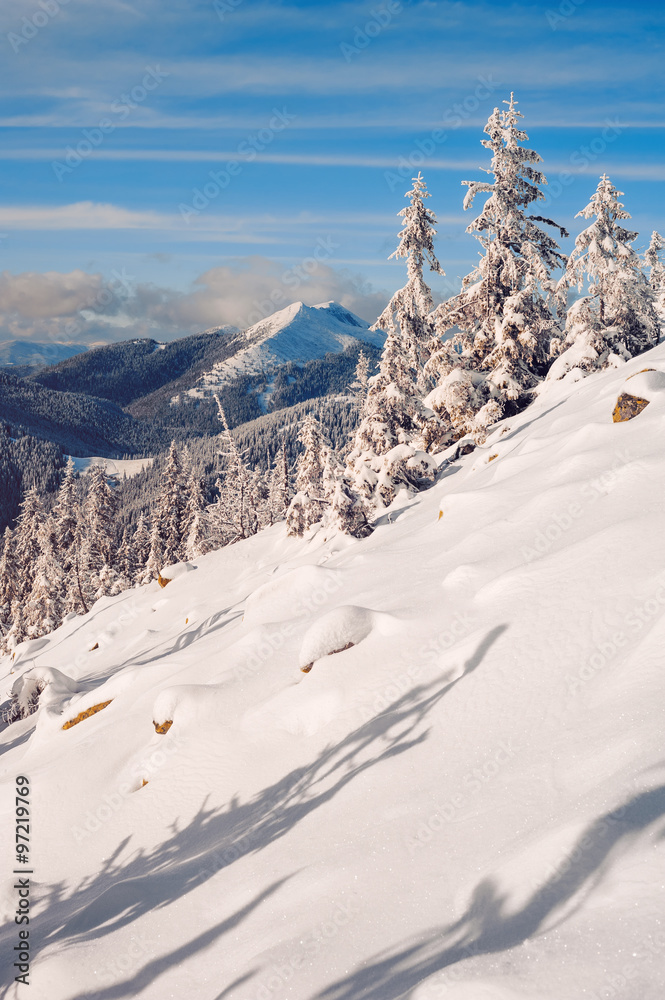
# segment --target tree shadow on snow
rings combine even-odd
[[[642,832],[665,815],[665,785],[637,794],[618,809],[605,813],[587,827],[567,856],[520,909],[512,910],[506,895],[491,877],[478,882],[464,916],[453,924],[436,928],[426,937],[422,936],[389,953],[381,953],[362,967],[319,993],[311,1000],[406,1000],[419,983],[434,974],[441,973],[440,986],[445,989],[446,970],[469,958],[501,952],[520,945],[530,938],[551,929],[571,917],[580,907],[584,899],[602,880],[619,854]],[[665,830],[661,830],[653,839],[662,839]]]
[[[132,837],[128,836],[94,876],[85,879],[73,890],[60,885],[51,886],[41,898],[44,904],[38,916],[39,934],[32,960],[38,961],[38,949],[61,948],[97,939],[125,927],[152,910],[165,907],[208,880],[242,856],[259,852],[289,833],[307,816],[328,803],[359,775],[424,742],[428,737],[427,719],[430,712],[452,688],[478,667],[506,625],[489,631],[465,665],[464,674],[453,680],[424,683],[397,698],[390,706],[348,734],[344,739],[323,749],[314,761],[296,769],[246,802],[234,798],[223,808],[209,808],[205,800],[193,820],[181,830],[175,821],[171,836],[151,851],[138,850],[129,860],[122,860]],[[227,918],[170,955],[146,964],[134,977],[95,993],[99,1000],[108,1000],[133,994],[171,966],[209,945],[261,904],[259,897],[233,918]],[[9,928],[0,937],[8,944],[14,933]],[[274,892],[284,883],[278,882],[267,891]]]

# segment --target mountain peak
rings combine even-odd
[[[359,341],[382,347],[385,336],[379,331],[370,331],[368,323],[337,302],[331,301],[309,306],[300,301],[296,301],[261,320],[244,331],[243,340],[246,344],[234,356],[216,364],[212,370],[202,375],[196,388],[190,391],[194,395],[212,392],[239,376],[256,374],[288,362],[300,363],[321,358],[327,353],[340,353],[347,347]]]

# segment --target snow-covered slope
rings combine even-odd
[[[40,343],[29,341],[12,340],[0,342],[0,366],[39,366],[52,365],[86,351],[88,347],[81,345],[53,343]]]
[[[371,332],[367,323],[336,302],[329,302],[309,307],[297,301],[249,328],[241,334],[238,351],[230,359],[220,362],[199,378],[196,387],[190,391],[190,395],[206,395],[240,375],[257,374],[289,361],[302,362],[321,358],[328,352],[338,352],[359,340],[381,347],[386,336],[380,332]]]
[[[30,996],[42,1000],[201,998],[205,1000],[599,1000],[661,1000],[665,983],[663,910],[665,809],[663,736],[665,607],[665,392],[650,383],[651,402],[633,421],[614,424],[611,415],[626,376],[648,366],[665,371],[664,345],[615,372],[554,384],[526,411],[497,429],[484,447],[445,467],[431,491],[396,505],[368,540],[287,539],[282,525],[181,568],[163,591],[156,584],[101,601],[87,614],[22,650],[3,683],[28,697],[36,678],[48,681],[38,713],[3,729],[5,862],[3,954],[17,945],[12,853],[16,775],[31,781],[32,963]],[[108,706],[64,731],[62,725],[106,701]]]

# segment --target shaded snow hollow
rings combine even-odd
[[[2,729],[4,820],[13,826],[14,776],[26,773],[31,783],[34,930],[30,996],[35,1000],[202,998],[206,1000],[579,1000],[661,1000],[665,984],[663,916],[665,793],[663,768],[665,545],[663,529],[665,398],[652,378],[635,383],[652,401],[633,421],[613,424],[612,410],[628,376],[648,366],[665,373],[665,345],[613,372],[550,384],[531,408],[499,426],[484,446],[444,469],[432,489],[396,507],[367,540],[288,539],[282,525],[181,568],[163,591],[155,584],[99,601],[89,613],[1,662],[4,689],[28,692],[38,678],[48,682],[37,713]],[[1,899],[4,955],[16,944],[14,883],[6,876]],[[107,706],[65,731],[61,724],[107,701]],[[319,657],[308,675],[298,669],[308,656]],[[355,645],[333,656],[337,644],[355,637]]]

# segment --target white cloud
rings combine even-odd
[[[387,294],[373,288],[359,276],[310,257],[287,267],[265,257],[251,256],[207,271],[194,282],[190,292],[181,292],[151,284],[135,284],[127,276],[106,283],[101,275],[75,271],[68,274],[27,272],[15,275],[5,272],[0,275],[0,339],[95,343],[146,336],[161,340],[170,340],[212,327],[228,324],[244,327],[295,301],[301,300],[309,305],[334,299],[371,323],[387,302]]]

